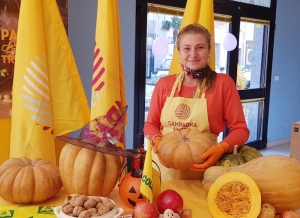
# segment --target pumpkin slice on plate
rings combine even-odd
[[[261,196],[260,191],[256,184],[248,175],[238,172],[230,172],[232,173],[227,173],[219,177],[212,185],[209,190],[207,199],[210,212],[214,218],[254,218],[258,216],[260,212],[261,208]]]

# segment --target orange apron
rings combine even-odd
[[[201,87],[198,85],[195,91],[193,98],[177,97],[173,97],[177,88],[180,94],[181,85],[183,81],[185,74],[183,73],[179,75],[174,84],[170,96],[166,100],[165,104],[162,110],[161,115],[160,121],[163,128],[161,131],[163,135],[170,132],[174,131],[176,129],[191,128],[195,128],[203,132],[208,133],[213,144],[217,144],[217,135],[210,132],[210,128],[208,120],[207,105],[207,100],[205,97],[206,93],[202,93],[200,99],[199,96],[201,92]],[[160,162],[156,154],[153,153],[152,157],[155,162],[159,165],[161,173],[162,180],[186,180],[203,179],[203,172],[199,172],[187,170],[178,170],[164,167]]]

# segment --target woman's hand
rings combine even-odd
[[[221,156],[229,150],[229,145],[225,142],[221,142],[213,146],[206,151],[201,157],[202,161],[203,160],[205,161],[201,164],[193,164],[190,170],[196,171],[203,172],[208,168],[212,166],[214,166]]]
[[[161,135],[157,135],[153,137],[152,142],[153,150],[156,155],[158,152],[158,145],[160,142],[162,138],[162,136]]]
[[[161,135],[157,135],[153,137],[152,140],[152,147],[154,148],[152,148],[154,152],[158,157],[159,160],[161,164],[167,168],[170,168],[163,162],[165,161],[162,161],[158,153],[158,146],[162,138],[162,136]]]

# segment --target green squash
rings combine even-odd
[[[234,148],[233,153],[231,154],[225,154],[220,158],[216,164],[216,166],[236,166],[241,165],[249,161],[258,157],[261,157],[262,155],[258,150],[252,147],[250,147],[246,145],[240,146],[242,147],[236,148],[239,146],[235,145]]]

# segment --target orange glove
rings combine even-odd
[[[205,161],[201,164],[193,164],[190,170],[196,171],[203,172],[208,168],[216,164],[216,163],[219,159],[224,153],[228,152],[229,148],[229,145],[225,142],[221,142],[216,145],[213,146],[206,151],[201,157],[202,161],[203,160]]]
[[[154,153],[157,154],[158,152],[158,145],[162,138],[162,136],[160,135],[156,135],[152,140],[152,144]]]

